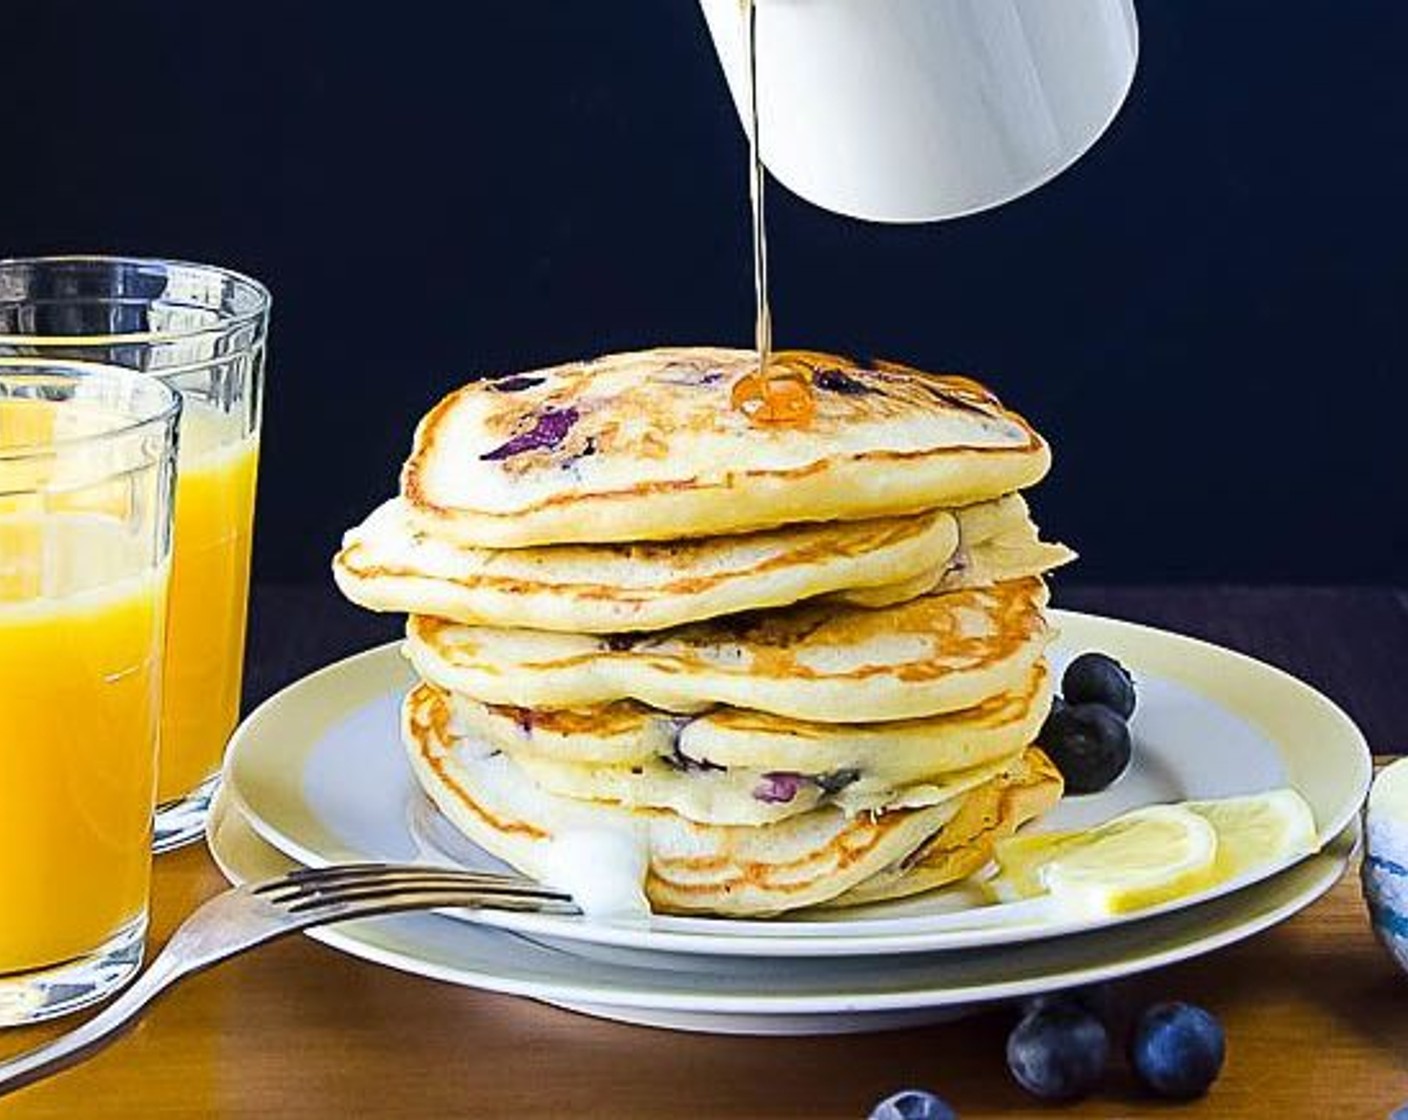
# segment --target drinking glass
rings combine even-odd
[[[227,740],[238,719],[242,677],[252,529],[270,296],[259,282],[220,267],[169,261],[100,257],[55,257],[0,260],[0,355],[63,357],[116,365],[158,376],[184,397],[176,510],[154,843],[159,852],[200,836]]]
[[[0,1026],[49,1018],[101,999],[123,983],[140,965],[146,928],[155,780],[180,396],[161,381],[113,367],[0,356]]]

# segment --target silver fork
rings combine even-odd
[[[450,868],[365,863],[293,870],[282,877],[225,891],[202,904],[176,930],[146,971],[106,1008],[74,1030],[36,1048],[0,1062],[0,1096],[85,1058],[110,1040],[156,996],[176,981],[262,943],[313,926],[401,911],[443,907],[486,908],[564,914],[581,913],[568,895],[524,878]]]

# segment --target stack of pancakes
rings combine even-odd
[[[421,421],[397,496],[348,533],[333,568],[341,590],[359,605],[410,614],[406,650],[422,680],[404,702],[404,736],[415,774],[442,811],[477,844],[522,870],[605,906],[626,887],[661,911],[763,916],[814,904],[847,905],[916,893],[971,874],[987,863],[994,841],[1055,804],[1061,778],[1032,743],[1052,701],[1043,574],[1072,555],[1039,539],[1020,492],[1046,473],[1050,452],[1038,434],[975,381],[803,352],[782,356],[790,407],[759,415],[753,352],[691,348],[616,355],[468,385],[447,397]]]

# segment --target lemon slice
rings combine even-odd
[[[994,858],[998,866],[998,874],[980,885],[995,902],[1011,903],[1037,897],[1047,892],[1043,877],[1046,865],[1062,851],[1083,841],[1087,833],[1079,831],[1035,833],[1024,833],[999,841],[995,849]]]
[[[1293,789],[1285,788],[1263,793],[1217,800],[1184,802],[1182,806],[1206,819],[1216,830],[1218,841],[1215,878],[1219,881],[1238,877],[1260,869],[1287,864],[1319,850],[1319,841],[1313,813],[1303,797]]]
[[[1116,914],[1151,906],[1200,890],[1215,880],[1218,840],[1216,829],[1204,816],[1177,805],[1156,805],[1129,812],[1084,832],[1015,838],[999,844],[995,855],[1002,872],[992,888],[997,897],[1030,897],[1043,890],[1065,909],[1094,914]]]

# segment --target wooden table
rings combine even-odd
[[[873,1035],[793,1039],[750,1039],[691,1035],[610,1024],[529,1002],[445,985],[360,963],[305,938],[292,938],[245,955],[180,985],[151,1009],[136,1030],[87,1063],[0,1101],[3,1118],[176,1117],[595,1117],[862,1118],[876,1100],[900,1086],[925,1085],[947,1097],[963,1117],[1167,1115],[1170,1106],[1141,1098],[1121,1065],[1100,1096],[1057,1111],[1026,1098],[1004,1072],[1003,1047],[1012,1012],[1001,1010],[939,1026]],[[1115,989],[1120,1007],[1160,998],[1192,999],[1220,1015],[1230,1037],[1227,1068],[1209,1099],[1176,1109],[1176,1115],[1220,1117],[1383,1117],[1408,1099],[1408,982],[1373,940],[1353,874],[1318,904],[1280,927],[1224,951],[1127,982]],[[365,622],[319,624],[318,607],[292,608],[296,595],[255,625],[256,688],[307,659],[326,660],[339,643],[367,637]],[[158,859],[154,897],[155,943],[201,900],[225,885],[203,850],[197,846]],[[1276,627],[1255,628],[1258,599],[1237,609],[1237,594],[1212,598],[1224,625],[1236,624],[1263,637]],[[1408,611],[1399,631],[1363,633],[1362,663],[1371,676],[1386,645],[1408,638]],[[0,1033],[0,1054],[24,1049],[64,1028],[55,1024]],[[1356,703],[1385,721],[1402,718],[1407,702],[1365,690]],[[1357,659],[1351,638],[1338,631],[1321,634],[1338,652],[1319,663],[1324,674]],[[1301,604],[1285,629],[1297,633],[1310,609]],[[283,642],[280,662],[271,635]]]
[[[925,1085],[946,1096],[964,1117],[1052,1115],[1011,1083],[1002,1061],[1010,1013],[1000,1011],[935,1027],[869,1035],[794,1039],[713,1037],[621,1026],[518,999],[459,988],[366,965],[300,936],[265,947],[187,981],[156,1003],[135,1031],[84,1064],[0,1101],[5,1120],[185,1117],[258,1118],[442,1117],[763,1118],[862,1118],[873,1102],[898,1086]],[[1187,998],[1220,1015],[1230,1038],[1227,1067],[1209,1099],[1177,1110],[1188,1117],[1383,1117],[1408,1099],[1408,980],[1379,948],[1368,928],[1355,879],[1350,875],[1321,902],[1296,918],[1239,946],[1132,981],[1119,990],[1120,999]],[[159,860],[155,901],[156,941],[200,899],[224,886],[203,850],[189,849]],[[1163,1115],[1167,1107],[1141,1100],[1122,1067],[1101,1095],[1060,1113],[1084,1117]],[[26,1047],[61,1029],[54,1025],[0,1034],[4,1054]]]

